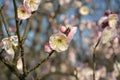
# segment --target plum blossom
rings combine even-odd
[[[49,43],[44,46],[46,52],[52,52],[50,51],[54,50],[58,52],[66,51],[68,49],[69,45],[75,34],[77,30],[77,27],[74,27],[70,25],[65,25],[67,26],[60,26],[59,31],[61,31],[57,33],[52,35],[49,40]]]
[[[99,24],[103,29],[103,31],[101,37],[101,42],[104,44],[112,40],[116,37],[118,36],[117,33],[117,25],[119,18],[118,20],[118,15],[113,12],[112,12],[109,10],[105,12],[103,17],[99,20]]]
[[[49,43],[44,46],[45,52],[51,52],[52,50],[52,48],[51,48]]]
[[[23,70],[23,66],[21,58],[19,58],[17,62],[17,65],[16,66],[18,70],[22,73],[23,73],[22,70]]]
[[[18,37],[16,36],[11,36],[10,39],[11,43],[15,46],[18,46]]]
[[[118,15],[116,14],[110,14],[108,17],[109,25],[111,28],[115,28],[117,25],[117,23],[119,19],[118,20]]]
[[[62,26],[60,27],[60,31],[63,33],[65,33],[68,28],[69,30],[67,37],[68,37],[68,40],[70,43],[73,38],[77,30],[77,27],[69,25],[65,25],[67,26]]]
[[[14,55],[14,50],[13,50],[11,41],[7,38],[4,38],[2,41],[3,47],[1,48],[5,49],[5,50],[8,54],[12,56],[13,59]]]
[[[31,11],[29,11],[25,5],[20,5],[22,6],[19,6],[17,11],[18,15],[18,17],[20,20],[24,20],[30,17],[31,15]]]
[[[110,11],[109,11],[105,12],[105,13],[103,17],[102,16],[98,23],[104,30],[105,27],[116,28],[117,27],[117,23],[119,19],[118,20],[118,15]]]
[[[14,58],[14,54],[15,54],[13,47],[14,45],[14,47],[18,46],[18,37],[17,36],[13,36],[6,38],[2,39],[1,45],[2,43],[2,49],[3,49],[13,58]]]
[[[56,33],[58,34],[53,34],[50,38],[49,43],[51,48],[56,51],[59,52],[60,52],[64,51],[68,49],[69,43],[66,35],[62,33]]]
[[[24,0],[24,3],[32,12],[37,10],[41,1],[42,0]]]
[[[108,26],[108,17],[106,16],[102,16],[104,17],[101,17],[98,23],[102,28],[106,28],[104,27]]]
[[[70,43],[71,41],[72,40],[74,36],[77,31],[77,27],[72,27],[71,26],[70,31],[68,35],[68,39]]]
[[[82,15],[88,15],[89,14],[89,10],[87,6],[82,6],[81,8],[80,6],[79,13]]]
[[[101,38],[101,42],[104,44],[110,41],[116,37],[117,35],[117,30],[114,28],[110,28],[106,27],[103,32]]]

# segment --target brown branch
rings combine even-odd
[[[3,53],[4,49],[3,48],[0,52],[0,55]]]
[[[32,19],[32,18],[33,17],[29,18],[27,24],[22,38],[22,39],[23,44],[26,39],[30,28],[30,27]]]
[[[23,73],[25,76],[27,71],[26,70],[26,66],[24,60],[24,50],[23,43],[21,41],[20,37],[20,33],[19,22],[18,18],[17,9],[16,1],[14,0],[13,0],[14,8],[15,15],[16,27],[17,31],[16,31],[18,38],[19,45],[21,49],[21,55],[23,66]]]
[[[78,73],[77,68],[75,68],[76,74],[74,74],[74,75],[76,79],[77,80],[79,80],[78,75],[79,71]]]
[[[11,62],[5,60],[0,57],[0,58],[0,61],[5,64],[8,69],[14,74],[21,80],[26,80],[22,77],[25,77],[21,74],[20,73],[18,69],[17,69],[15,64]],[[0,52],[0,56],[1,56],[2,52],[3,54],[4,49],[3,48]]]
[[[95,76],[96,64],[96,49],[99,44],[101,40],[101,38],[99,38],[93,50],[93,80],[95,80]]]
[[[47,61],[48,61],[51,56],[55,51],[53,49],[50,54],[49,52],[49,56],[48,54],[47,58],[44,59],[40,62],[27,72],[27,74],[28,74],[36,69],[41,65]]]
[[[2,63],[4,63],[10,71],[14,73],[20,80],[25,80],[25,79],[23,75],[19,73],[19,71],[14,64],[6,62],[0,59]]]
[[[16,32],[18,36],[18,40],[20,44],[20,33],[19,22],[18,18],[17,7],[16,2],[17,1],[13,0],[14,8],[15,18],[16,26],[16,30],[17,28]]]
[[[5,27],[6,31],[8,35],[9,38],[11,35],[10,31],[9,30],[8,23],[7,25],[6,19],[2,11],[2,8],[4,7],[0,7],[0,14]]]

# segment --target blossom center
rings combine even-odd
[[[31,1],[28,3],[32,4],[35,2],[33,0],[29,0]]]
[[[25,11],[25,10],[21,10],[21,11],[24,15]]]
[[[57,39],[58,43],[62,43],[62,39]]]

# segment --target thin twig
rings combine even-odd
[[[75,68],[76,74],[74,74],[74,75],[76,79],[77,80],[79,80],[78,76],[78,72],[77,68]]]
[[[100,42],[101,38],[99,38],[97,43],[94,48],[93,53],[93,80],[95,80],[95,76],[96,64],[96,49]]]
[[[12,72],[21,80],[26,80],[22,77],[24,76],[20,74],[18,69],[16,68],[15,64],[5,60],[0,57],[0,61],[6,65],[8,69]],[[3,53],[4,49],[3,48],[0,52],[0,55]]]
[[[22,39],[23,44],[26,39],[30,28],[30,27],[32,19],[32,17],[28,19],[28,23],[27,24],[22,38]]]
[[[55,51],[53,49],[50,54],[49,52],[49,56],[48,54],[47,58],[44,59],[39,63],[27,72],[27,74],[28,74],[36,69],[41,65],[47,61],[48,61],[51,56]]]
[[[19,22],[18,18],[17,7],[16,2],[17,1],[13,0],[14,8],[15,16],[16,28],[17,29],[16,32],[17,33],[19,42],[20,42],[20,33]]]
[[[4,49],[3,48],[0,52],[0,55],[3,53]]]
[[[8,23],[7,25],[6,19],[2,11],[2,7],[0,7],[0,11],[1,17],[5,27],[6,31],[8,35],[9,38],[11,35],[10,31],[9,30]]]
[[[13,1],[15,14],[16,27],[17,31],[16,31],[18,38],[19,45],[21,49],[21,55],[23,66],[23,74],[25,75],[27,71],[26,70],[26,66],[24,60],[24,50],[23,43],[21,41],[20,37],[20,33],[19,22],[18,18],[17,9],[16,1],[14,0]]]

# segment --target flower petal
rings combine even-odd
[[[111,14],[108,16],[109,20],[109,25],[111,28],[115,28],[117,25],[117,23],[119,19],[118,20],[118,15],[116,14]]]
[[[68,39],[70,43],[71,41],[72,40],[74,36],[77,31],[77,27],[72,27],[71,26],[70,31],[68,35]]]
[[[19,6],[17,11],[18,15],[18,17],[19,19],[24,20],[30,17],[31,16],[31,12],[23,5],[22,5],[20,6]]]
[[[24,3],[32,12],[37,10],[41,1],[42,0],[24,0]]]
[[[66,35],[62,33],[56,33],[58,34],[53,34],[50,38],[49,42],[50,46],[52,49],[58,51],[56,52],[61,52],[67,50],[69,45],[68,39]]]
[[[106,27],[103,32],[101,38],[101,42],[104,44],[110,41],[117,36],[117,30],[114,28],[108,28]]]

